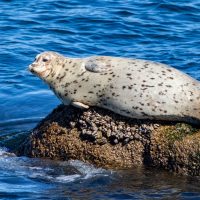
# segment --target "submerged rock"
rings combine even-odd
[[[37,126],[23,143],[18,150],[18,155],[24,155],[32,157],[39,157],[63,160],[76,159],[91,163],[104,168],[127,168],[140,165],[151,166],[166,169],[177,173],[195,175],[200,175],[200,130],[184,123],[165,123],[131,119],[116,114],[110,111],[94,107],[87,110],[80,110],[71,106],[60,105],[50,114],[43,120]]]

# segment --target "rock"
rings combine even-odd
[[[17,151],[17,155],[25,155],[31,157],[39,157],[63,160],[76,159],[101,167],[115,169],[129,168],[134,166],[143,165],[151,167],[155,167],[164,169],[181,174],[200,175],[200,131],[199,129],[183,123],[157,122],[130,119],[116,114],[110,111],[94,107],[87,110],[80,110],[71,106],[60,105],[34,128],[31,134],[26,138]]]

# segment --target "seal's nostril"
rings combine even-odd
[[[34,70],[33,71],[33,67],[34,66],[30,65],[29,64],[28,71],[33,72]]]

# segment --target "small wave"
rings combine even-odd
[[[1,147],[0,150],[0,159],[10,157],[14,157],[17,156],[13,153],[10,153],[7,148],[3,147]]]
[[[63,175],[56,177],[55,181],[56,180],[58,182],[66,183],[73,182],[82,176],[79,175],[77,174],[73,175],[71,175],[67,176]]]
[[[94,176],[102,175],[107,176],[108,171],[104,169],[100,168],[95,168],[93,165],[87,164],[77,160],[72,160],[68,162],[71,164],[69,165],[71,165],[77,169],[82,175],[82,179],[86,179],[90,178]]]
[[[87,179],[98,176],[108,176],[108,171],[100,168],[96,168],[92,165],[86,164],[80,161],[75,160],[71,161],[56,161],[48,160],[23,157],[18,157],[14,154],[9,152],[8,149],[0,147],[0,170],[5,170],[15,174],[22,175],[25,177],[33,179],[40,180],[47,182],[51,182],[66,183],[73,182],[77,180],[83,179]]]

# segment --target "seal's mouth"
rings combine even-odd
[[[27,70],[31,72],[32,73],[34,73],[34,70],[32,65],[29,65]]]
[[[31,64],[30,66],[29,64],[28,70],[32,73],[41,78],[44,78],[48,76],[51,70],[47,68],[44,66],[37,65],[33,64]]]
[[[35,65],[31,64],[30,66],[29,64],[28,70],[32,73],[40,77],[42,77],[44,72],[45,71],[41,71],[40,67],[36,67]]]

